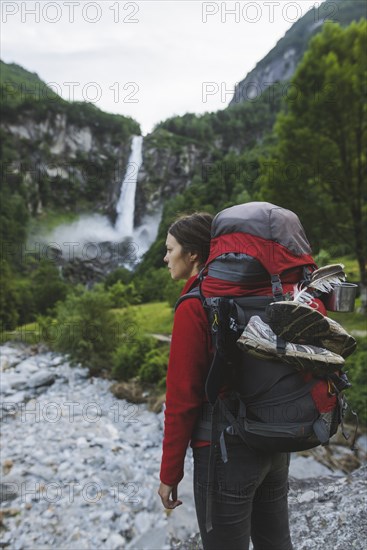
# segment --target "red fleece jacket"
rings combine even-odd
[[[212,360],[213,354],[210,330],[205,312],[200,301],[196,297],[182,302],[175,313],[167,376],[166,388],[165,421],[162,459],[160,477],[161,481],[168,485],[177,485],[184,476],[184,461],[186,452],[192,433],[200,412],[202,403],[206,401],[205,392],[205,382]],[[181,294],[185,294],[196,285],[197,279],[194,275],[187,282]],[[192,442],[190,446],[197,446],[208,445],[208,442]]]

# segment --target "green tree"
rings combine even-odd
[[[23,267],[22,263],[23,259],[22,254],[22,250],[23,244],[26,238],[26,231],[28,219],[29,218],[27,208],[25,204],[24,198],[17,193],[12,194],[8,186],[1,182],[0,187],[1,198],[0,203],[0,240],[2,244],[2,257],[18,270]],[[4,174],[3,181],[9,176]],[[5,171],[4,165],[3,170]]]
[[[109,370],[112,366],[112,355],[119,344],[131,330],[134,323],[131,312],[126,311],[123,324],[118,324],[111,309],[111,301],[109,295],[98,284],[91,290],[85,290],[79,286],[74,294],[69,294],[64,302],[59,302],[56,307],[56,322],[49,326],[47,331],[55,349],[68,354],[73,362],[80,362],[89,367],[92,373],[97,373],[105,369]]]
[[[138,275],[134,281],[137,291],[143,303],[157,301],[164,301],[166,298],[166,287],[170,284],[171,278],[167,268],[161,268],[157,269],[153,267]],[[161,265],[163,265],[163,254],[161,254]]]
[[[28,278],[17,278],[16,282],[18,298],[18,325],[22,325],[33,321],[36,319],[37,313],[34,300],[34,290],[32,280]]]
[[[139,369],[139,377],[142,382],[151,383],[155,384],[164,382],[166,376],[169,354],[169,346],[157,346],[146,353]]]
[[[367,425],[367,371],[366,367],[367,361],[367,338],[358,337],[357,340],[358,344],[356,352],[349,357],[346,362],[346,368],[350,382],[352,383],[352,387],[346,392],[346,396],[351,406],[358,414],[360,422],[365,426]],[[353,420],[351,416],[349,416],[349,420]]]
[[[67,285],[61,278],[58,270],[54,263],[44,259],[42,259],[39,264],[38,268],[32,276],[32,286],[34,301],[34,303],[37,313],[45,314],[51,311],[57,302],[65,299],[68,289]]]
[[[129,305],[135,305],[140,303],[141,299],[135,287],[134,283],[124,284],[120,281],[118,281],[108,289],[111,300],[113,307],[117,308],[121,308],[126,307]]]
[[[321,241],[324,247],[326,237],[329,244],[340,243],[345,245],[344,250],[350,247],[358,259],[361,283],[365,289],[367,284],[366,267],[366,239],[367,231],[366,184],[367,118],[366,95],[367,69],[367,51],[365,47],[367,34],[367,23],[364,18],[343,29],[335,23],[326,23],[321,33],[314,37],[294,76],[286,104],[286,110],[278,116],[275,128],[277,143],[271,151],[270,159],[262,159],[261,180],[264,197],[299,212],[312,241]]]
[[[144,365],[145,356],[157,346],[157,342],[151,337],[145,336],[136,330],[127,335],[126,339],[122,342],[120,344],[113,354],[113,361],[112,376],[118,380],[127,380],[132,377],[137,376],[143,363]]]
[[[18,296],[14,280],[14,276],[11,268],[7,261],[3,259],[0,262],[0,281],[1,285],[0,300],[0,321],[3,329],[12,330],[16,327],[18,320],[18,314],[17,310],[18,300]]]
[[[104,285],[105,289],[107,289],[119,281],[124,284],[128,284],[131,280],[132,276],[132,274],[128,269],[120,267],[113,271],[109,273],[106,277],[104,281]]]

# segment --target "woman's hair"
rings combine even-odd
[[[201,266],[204,265],[209,255],[211,234],[211,225],[213,218],[211,214],[203,212],[196,212],[190,215],[182,215],[169,227],[168,231],[177,241],[182,247],[185,253],[189,252],[193,254],[198,254],[198,260]]]

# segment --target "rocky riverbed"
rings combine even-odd
[[[192,491],[192,452],[187,453],[184,478],[179,487],[179,495],[184,504],[172,513],[166,513],[157,494],[163,427],[163,413],[153,413],[143,404],[135,404],[116,398],[110,391],[111,381],[90,376],[87,368],[71,367],[65,357],[51,352],[10,343],[0,347],[1,358],[2,432],[1,468],[0,547],[13,550],[40,549],[80,550],[85,549],[169,550],[175,548],[189,549],[200,548]],[[361,436],[357,456],[339,444],[292,456],[289,492],[292,533],[295,550],[337,550],[362,549],[366,540],[364,494],[366,486],[365,467],[366,436]]]

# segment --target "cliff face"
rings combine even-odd
[[[252,71],[236,86],[234,96],[229,105],[231,106],[246,101],[255,99],[273,83],[285,81],[291,78],[301,57],[301,52],[294,47],[290,47],[283,52],[281,56],[269,61],[269,63],[258,66]]]
[[[5,178],[10,184],[21,189],[25,196],[29,211],[33,214],[40,214],[45,207],[63,207],[67,210],[76,211],[82,210],[90,205],[96,211],[113,211],[116,204],[130,149],[130,138],[117,143],[108,132],[96,132],[92,122],[80,124],[70,121],[66,113],[50,113],[38,122],[31,111],[18,117],[15,121],[2,123],[1,130],[14,152],[13,158],[6,163]]]
[[[136,194],[135,207],[135,225],[139,225],[145,215],[154,215],[166,200],[180,193],[189,186],[195,173],[199,173],[202,166],[211,159],[211,152],[205,147],[201,147],[193,142],[186,141],[178,145],[177,140],[170,136],[170,133],[163,130],[158,130],[145,138],[143,148],[143,165],[139,172]]]
[[[2,140],[1,155],[4,188],[12,194],[16,193],[22,197],[31,214],[36,215],[49,207],[78,212],[85,210],[114,212],[129,154],[132,134],[140,134],[140,127],[135,121],[127,117],[105,113],[90,103],[78,102],[67,102],[57,95],[36,75],[15,64],[1,63],[1,93],[3,101],[0,131]],[[38,93],[30,94],[32,90]]]

